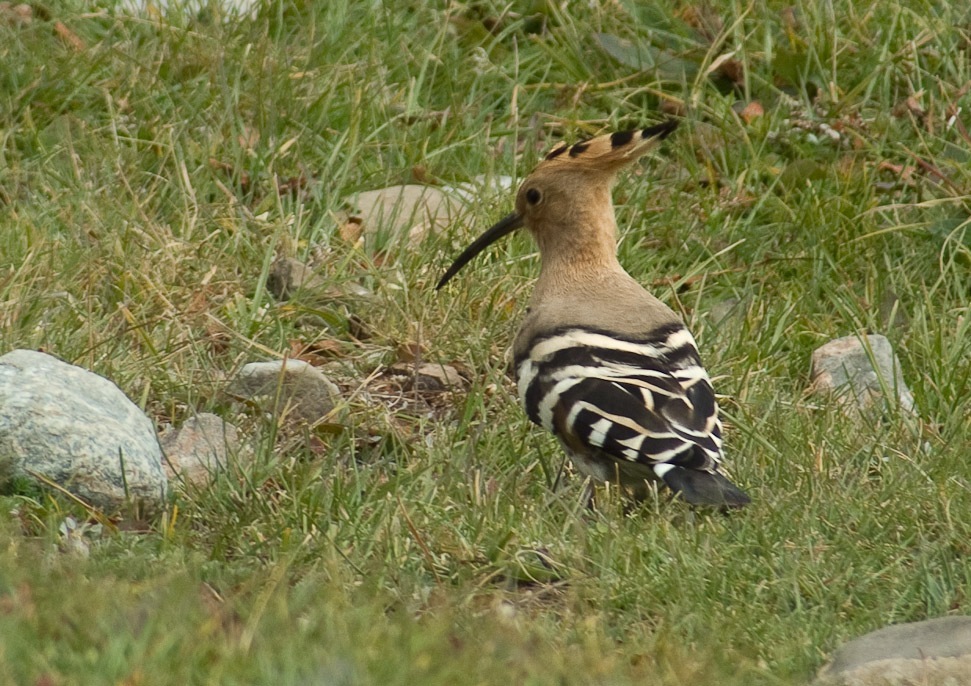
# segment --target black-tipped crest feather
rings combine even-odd
[[[672,119],[651,127],[614,132],[579,141],[571,145],[562,145],[551,151],[537,167],[536,171],[555,168],[567,170],[571,167],[578,169],[597,169],[608,172],[616,171],[651,148],[651,143],[663,140],[678,128],[678,122]]]
[[[537,168],[542,168],[546,163],[563,164],[584,164],[591,163],[595,166],[601,166],[608,170],[612,167],[627,163],[628,151],[624,149],[633,145],[631,151],[637,148],[636,144],[656,138],[661,139],[666,137],[678,127],[678,122],[672,119],[657,125],[641,129],[635,129],[607,134],[578,142],[570,146],[563,143],[549,152]],[[436,290],[440,289],[459,271],[478,254],[492,243],[522,226],[524,218],[513,212],[488,230],[464,250],[455,260],[436,285]],[[568,151],[568,159],[560,160],[561,156]]]

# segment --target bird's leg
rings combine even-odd
[[[596,507],[594,495],[595,491],[594,480],[590,477],[586,477],[580,500],[581,504],[589,511],[596,512]]]
[[[564,455],[561,460],[560,465],[556,474],[552,485],[551,490],[555,493],[557,492],[560,486],[560,482],[564,472],[568,457]]]

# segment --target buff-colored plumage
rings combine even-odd
[[[516,196],[516,211],[495,225],[461,254],[439,283],[439,288],[486,246],[523,225],[539,245],[542,265],[526,315],[513,346],[520,397],[530,419],[555,434],[579,470],[597,480],[617,482],[638,497],[644,496],[650,482],[661,481],[691,504],[739,508],[750,499],[721,473],[722,441],[715,396],[692,337],[677,315],[628,275],[616,258],[617,228],[610,191],[618,171],[634,162],[677,127],[672,121],[649,129],[621,132],[554,149],[523,182]]]

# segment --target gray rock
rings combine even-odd
[[[117,511],[131,501],[150,511],[161,507],[166,495],[167,483],[162,467],[162,455],[153,423],[114,383],[93,373],[43,353],[27,350],[16,350],[0,357],[0,457],[11,460],[14,473],[40,475],[105,511]]]
[[[816,683],[820,686],[909,686],[913,685],[964,686],[971,684],[971,616],[941,618],[886,627],[851,641],[836,651],[831,662],[821,673]]]
[[[325,280],[314,272],[312,268],[293,258],[279,257],[271,266],[267,281],[267,289],[279,300],[288,300],[293,293],[302,289],[326,291],[327,285]]]
[[[468,384],[453,365],[433,363],[400,363],[392,366],[389,371],[394,375],[402,376],[408,378],[410,382],[405,386],[411,390],[437,392],[452,389],[464,389]]]
[[[515,181],[512,176],[500,175],[475,175],[471,183],[460,183],[453,186],[445,185],[440,188],[445,192],[457,196],[467,203],[473,203],[485,196],[514,192],[515,188]]]
[[[833,675],[822,675],[814,682],[815,686],[971,686],[971,655],[956,658],[937,658],[921,660],[890,659],[872,662],[850,671]]]
[[[386,241],[397,243],[405,237],[411,245],[417,245],[426,236],[452,224],[465,211],[461,200],[433,187],[414,184],[409,184],[362,192],[344,201],[352,210],[349,215],[360,222],[365,243],[372,247],[381,247]]]
[[[260,0],[224,0],[220,2],[212,3],[205,0],[120,0],[117,6],[116,11],[137,15],[156,16],[158,12],[164,13],[170,11],[196,14],[208,9],[219,9],[218,15],[222,17],[235,16],[233,15],[255,17],[260,5]]]
[[[245,364],[227,388],[227,392],[234,397],[259,404],[265,411],[288,418],[310,422],[315,422],[331,412],[340,396],[340,389],[318,369],[301,360],[288,359],[275,361]]]
[[[332,283],[316,272],[314,268],[294,258],[280,257],[271,265],[267,280],[267,289],[277,300],[285,301],[298,295],[312,303],[354,298],[367,298],[373,295],[369,289],[355,282],[343,281],[338,284]]]
[[[887,338],[881,335],[866,335],[861,337],[849,336],[830,341],[813,352],[811,377],[812,381],[811,392],[833,394],[847,415],[856,416],[886,407],[887,403],[909,413],[914,413],[915,407],[913,397],[903,378],[901,367]],[[885,392],[896,396],[895,400],[886,399]]]
[[[200,485],[208,483],[216,473],[225,468],[229,459],[239,457],[241,450],[241,443],[235,426],[210,413],[201,413],[186,420],[180,428],[176,429],[171,425],[164,427],[160,433],[159,438],[166,460],[165,469],[169,479],[181,479],[193,484]]]

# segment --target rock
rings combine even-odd
[[[913,397],[903,378],[901,368],[888,339],[881,335],[865,335],[864,340],[856,336],[843,337],[829,342],[814,351],[812,356],[811,393],[832,393],[848,416],[859,416],[877,408],[884,409],[884,391],[897,394],[896,402],[886,400],[907,413],[916,412]]]
[[[169,424],[160,432],[159,439],[165,458],[165,470],[169,479],[183,479],[187,482],[197,485],[203,485],[209,482],[215,474],[225,468],[231,456],[239,456],[241,443],[235,426],[210,413],[201,413],[186,420],[178,430]]]
[[[270,293],[277,299],[283,301],[288,300],[293,293],[301,289],[326,290],[328,283],[308,266],[293,258],[279,257],[271,266],[266,285]]]
[[[159,509],[165,502],[167,483],[162,466],[162,455],[153,423],[117,386],[107,379],[43,353],[27,350],[16,350],[0,357],[0,455],[12,457],[14,474],[38,474],[103,510],[114,512],[133,502],[149,512]]]
[[[511,194],[515,191],[514,180],[511,176],[501,175],[478,175],[473,178],[472,182],[455,184],[455,186],[443,186],[441,189],[452,195],[456,195],[466,202],[473,202],[483,197],[500,193],[507,193]]]
[[[314,268],[294,258],[279,257],[271,266],[267,281],[267,289],[277,300],[285,301],[299,293],[309,295],[311,301],[330,301],[345,298],[367,298],[373,295],[370,290],[355,282],[345,281],[341,283],[339,288],[317,273]]]
[[[411,390],[429,392],[438,392],[453,389],[461,389],[467,386],[467,382],[453,366],[445,364],[427,363],[400,363],[391,366],[390,373],[395,376],[405,377],[409,381],[401,386],[406,390]]]
[[[258,403],[269,413],[312,423],[322,418],[333,410],[340,396],[340,389],[318,369],[301,360],[288,359],[284,360],[245,364],[226,389],[228,393],[237,398]]]
[[[845,672],[873,661],[891,659],[917,660],[940,657],[958,657],[971,654],[971,616],[953,616],[888,626],[855,639],[841,647],[834,655],[829,668],[831,672]]]
[[[261,4],[259,0],[222,0],[215,2],[210,2],[206,0],[120,0],[116,8],[117,12],[124,12],[135,15],[146,15],[152,17],[157,17],[166,12],[179,12],[195,14],[205,11],[215,11],[220,18],[227,18],[233,16],[244,16],[255,17]]]
[[[816,682],[817,686],[963,686],[971,683],[971,616],[941,618],[886,627],[851,641],[836,651],[830,664],[822,670]]]
[[[968,686],[971,682],[971,655],[955,658],[938,658],[922,660],[889,659],[872,662],[853,670],[836,675],[823,675],[815,682],[813,686]]]
[[[371,246],[383,247],[388,241],[395,242],[405,238],[412,244],[418,244],[428,233],[448,226],[464,211],[462,201],[434,187],[414,184],[409,184],[362,192],[344,202],[353,209],[348,220],[360,223],[364,241]]]

